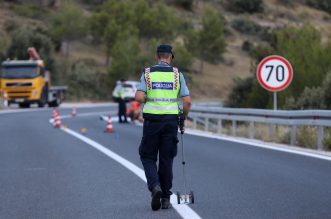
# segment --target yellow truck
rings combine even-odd
[[[67,87],[63,86],[51,87],[50,74],[46,69],[43,60],[42,61],[34,48],[29,48],[28,52],[30,56],[30,60],[9,60],[2,62],[2,71],[0,85],[3,98],[8,104],[18,103],[20,108],[29,108],[30,104],[37,103],[39,107],[43,107],[47,104],[51,107],[57,107],[63,101]]]

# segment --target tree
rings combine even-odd
[[[170,41],[174,38],[176,29],[181,23],[179,18],[173,15],[170,9],[161,2],[154,3],[143,0],[124,0],[120,1],[114,0],[108,0],[99,10],[94,12],[89,20],[90,32],[96,42],[101,42],[105,43],[107,56],[107,64],[114,45],[118,39],[118,35],[122,32],[130,29],[138,32],[139,37],[151,40],[155,38],[164,41]]]
[[[119,37],[113,47],[111,54],[112,59],[111,66],[109,70],[109,79],[111,84],[114,85],[116,81],[122,78],[128,78],[133,76],[131,75],[136,75],[140,74],[139,57],[139,43],[137,35],[133,34],[129,31],[120,33]]]
[[[204,72],[203,71],[203,62],[205,61],[215,63],[221,59],[224,52],[225,52],[226,46],[224,35],[224,23],[222,18],[220,14],[214,9],[207,7],[204,10],[202,18],[202,28],[199,30],[190,30],[187,35],[186,47],[191,51],[198,57],[200,58],[200,73]]]
[[[286,97],[291,96],[296,99],[304,91],[305,87],[311,87],[309,88],[320,86],[323,79],[326,73],[330,68],[330,64],[328,58],[330,55],[328,51],[324,48],[322,44],[320,32],[311,25],[306,23],[302,28],[298,28],[290,27],[280,31],[277,35],[277,39],[276,52],[289,60],[294,70],[294,77],[291,85],[284,91],[280,93],[279,97],[280,105],[285,102]]]
[[[61,39],[65,45],[65,53],[66,57],[69,57],[70,43],[75,40],[82,38],[86,32],[85,23],[86,25],[86,20],[84,16],[82,11],[74,4],[69,1],[62,4],[58,11],[52,20],[52,33],[56,39]]]
[[[29,56],[26,50],[30,47],[35,47],[38,52],[40,56],[44,61],[48,69],[49,70],[54,71],[54,49],[53,44],[50,38],[43,34],[29,29],[20,29],[12,33],[12,41],[7,51],[7,55],[11,58],[24,59],[29,59]]]
[[[172,10],[168,7],[161,3],[153,5],[148,5],[144,0],[138,0],[135,7],[139,8],[136,15],[137,18],[136,23],[137,28],[140,30],[140,36],[148,39],[155,38],[160,39],[164,41],[170,41],[175,37],[175,32],[181,24],[181,20],[177,16],[173,14]]]
[[[4,32],[0,31],[0,35],[2,36],[0,39],[0,61],[6,58],[5,56],[6,56],[7,49],[9,46],[10,42],[9,38]]]
[[[173,65],[178,67],[180,70],[185,71],[190,71],[190,66],[191,66],[193,61],[193,57],[191,53],[186,49],[186,47],[179,44],[175,44],[173,51],[174,50],[175,59],[173,61]]]

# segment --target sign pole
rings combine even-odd
[[[274,110],[277,110],[277,92],[273,92],[273,106]]]

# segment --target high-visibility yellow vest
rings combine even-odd
[[[121,99],[125,99],[126,95],[126,89],[122,86],[120,90],[120,97]]]
[[[179,115],[178,96],[180,90],[179,75],[178,69],[174,67],[165,67],[168,71],[169,69],[172,71],[165,72],[160,70],[161,69],[156,68],[156,71],[151,72],[151,68],[146,68],[144,73],[147,87],[147,93],[146,95],[147,99],[143,109],[143,113],[154,114],[160,114],[158,115],[167,114],[172,114]]]

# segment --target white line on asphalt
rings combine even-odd
[[[104,111],[102,112],[97,112],[81,113],[77,114],[76,117],[85,117],[89,116],[98,115],[102,116],[104,114],[110,114],[118,112],[116,111]],[[62,119],[73,118],[76,118],[71,115],[64,115],[59,117]]]
[[[74,107],[79,108],[89,108],[93,107],[91,108],[98,107],[111,107],[119,105],[117,103],[113,103],[109,102],[107,103],[62,103],[60,108],[62,108],[66,109]]]
[[[331,161],[331,157],[329,156],[315,153],[312,151],[303,151],[303,149],[300,150],[298,149],[285,148],[284,146],[278,145],[280,146],[275,146],[265,143],[250,142],[245,140],[233,139],[235,138],[218,136],[205,132],[199,132],[191,130],[187,130],[186,133],[188,134],[197,136],[202,137],[211,138],[225,141],[229,141],[238,143],[246,145],[258,147],[273,150],[285,152],[295,154],[311,157],[326,160]]]
[[[48,109],[7,109],[5,110],[0,110],[0,114],[4,114],[19,113],[33,112],[40,111],[45,111]]]
[[[84,136],[70,129],[66,128],[61,128],[63,131],[77,138],[98,150],[114,160],[122,165],[132,172],[145,182],[146,182],[146,178],[144,172],[144,171],[134,164],[102,145],[96,142],[91,139]],[[176,195],[172,195],[171,198],[171,202],[175,210],[185,219],[201,219],[201,218],[195,211],[191,209],[188,205],[182,204],[181,205],[177,204],[177,199]]]

